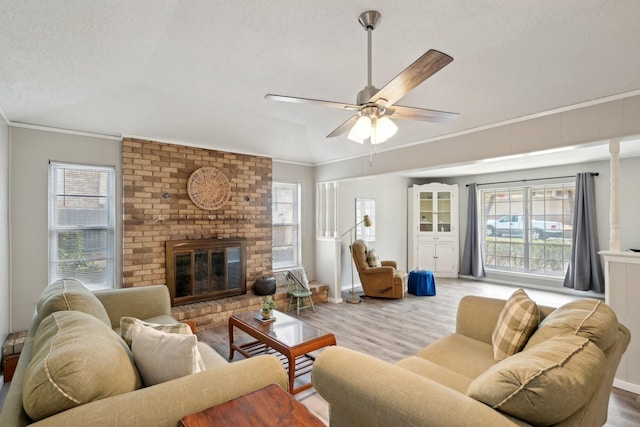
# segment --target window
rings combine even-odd
[[[49,283],[64,278],[76,278],[92,289],[114,287],[115,229],[115,172],[113,167],[99,167],[51,162],[49,169]]]
[[[299,184],[291,183],[280,183],[274,182],[272,188],[272,242],[273,270],[282,269],[299,265],[300,254],[299,209]]]
[[[376,223],[375,218],[375,199],[368,199],[356,198],[356,216],[355,220],[357,225],[355,232],[356,239],[361,239],[370,243],[375,241],[375,227]],[[369,216],[372,223],[371,227],[365,227],[362,222],[365,215]]]
[[[480,191],[481,213],[481,225],[484,229],[483,238],[483,252],[486,269],[530,273],[558,277],[564,277],[567,268],[571,252],[574,205],[575,182],[558,184],[488,189]]]

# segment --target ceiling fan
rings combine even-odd
[[[327,138],[339,136],[349,130],[348,139],[361,143],[368,138],[372,144],[382,143],[395,134],[397,127],[389,118],[416,120],[441,123],[447,123],[456,119],[460,115],[456,113],[396,105],[393,105],[409,92],[434,74],[453,61],[452,57],[436,50],[429,50],[388,83],[381,90],[372,85],[371,57],[372,45],[372,32],[380,22],[381,14],[377,11],[366,11],[359,16],[358,21],[367,32],[368,40],[367,70],[368,74],[367,86],[357,94],[357,104],[349,104],[315,99],[269,94],[265,95],[266,99],[286,102],[315,104],[358,112],[349,118],[329,134]]]

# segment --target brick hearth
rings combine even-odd
[[[233,314],[260,309],[260,303],[268,297],[262,296],[257,296],[251,293],[243,295],[173,307],[172,312],[173,317],[179,321],[193,320],[196,325],[196,331],[227,325],[228,317]],[[329,288],[328,285],[312,281],[310,284],[314,304],[325,302],[327,301]],[[286,311],[288,306],[289,298],[286,285],[278,285],[276,292],[273,296],[279,310]]]

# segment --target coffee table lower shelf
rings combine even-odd
[[[249,343],[238,345],[234,344],[235,350],[237,351],[245,357],[251,357],[266,354],[270,354],[278,357],[287,372],[289,372],[289,362],[287,356],[259,341],[254,341]],[[311,373],[312,367],[316,357],[311,354],[303,354],[295,357],[295,371],[293,377],[298,378]],[[298,392],[310,387],[311,385],[309,381],[308,383],[295,389]]]

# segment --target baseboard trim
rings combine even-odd
[[[343,298],[336,298],[328,297],[327,300],[328,302],[333,303],[342,303],[344,301]]]
[[[613,386],[617,388],[631,392],[640,395],[640,385],[631,383],[617,379],[614,379]]]

